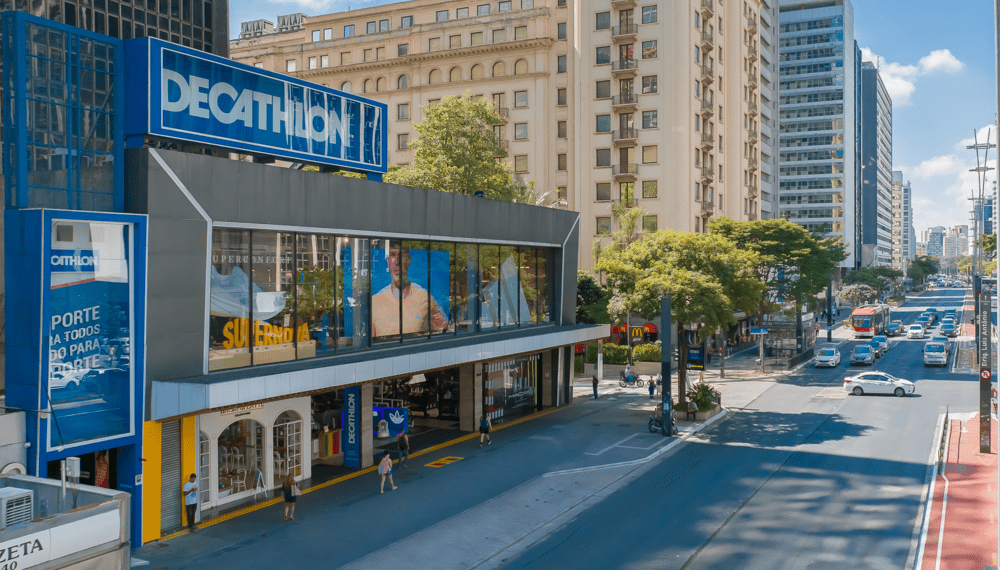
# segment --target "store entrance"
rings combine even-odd
[[[80,477],[78,483],[108,489],[117,489],[117,448],[82,454],[78,456],[80,460]],[[47,478],[61,480],[61,460],[47,462]]]
[[[392,379],[376,383],[374,387],[373,406],[379,406],[408,408],[411,420],[410,425],[411,436],[415,429],[457,429],[460,417],[459,368],[448,369]]]

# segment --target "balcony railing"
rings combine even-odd
[[[510,144],[508,140],[499,140],[499,149],[496,155],[498,157],[503,157],[504,155],[509,149]]]
[[[637,69],[637,63],[635,59],[621,59],[612,63],[612,73],[636,73]]]
[[[612,205],[613,209],[622,208],[620,207],[629,208],[634,208],[639,206],[635,197],[626,197],[613,200]]]
[[[759,30],[758,31],[758,26],[756,18],[752,18],[748,20],[747,29],[748,33],[752,36],[757,34]]]
[[[702,116],[707,118],[712,116],[714,112],[714,102],[710,101],[706,99],[702,99],[700,111]]]
[[[749,76],[748,81],[748,88],[751,90],[756,90],[758,87],[758,77],[754,74]]]
[[[701,210],[703,214],[711,215],[714,211],[714,202],[710,201],[703,200],[701,203]]]
[[[713,47],[714,43],[714,36],[710,32],[706,31],[702,31],[701,38],[701,42],[702,46],[709,50]]]
[[[612,39],[623,39],[634,38],[638,33],[638,24],[626,24],[612,27]]]
[[[633,7],[637,5],[637,0],[612,0],[611,3],[612,7],[620,9],[623,8]]]
[[[498,123],[504,123],[508,121],[509,117],[509,108],[503,107],[495,107],[494,109],[500,120],[499,119]]]
[[[758,159],[755,157],[750,157],[748,163],[748,168],[750,171],[754,171],[758,170],[759,166]]]
[[[701,80],[706,83],[712,83],[714,80],[713,67],[705,63],[703,63],[701,67]]]
[[[714,181],[715,175],[714,168],[708,167],[702,167],[702,179],[705,181],[710,182]]]
[[[748,113],[752,116],[757,114],[758,112],[758,104],[755,102],[751,101],[749,104],[748,109]]]
[[[751,183],[748,188],[748,197],[752,199],[759,196],[759,186],[755,183]]]
[[[703,13],[707,16],[711,17],[714,13],[714,4],[713,0],[701,0],[701,9]]]
[[[632,93],[628,93],[624,94],[618,95],[612,97],[612,108],[629,107],[636,107],[638,103],[638,98],[636,94]]]
[[[638,137],[637,129],[633,127],[634,128],[626,128],[619,130],[613,131],[613,142],[617,143],[622,142],[635,142]]]
[[[638,164],[634,163],[626,163],[620,164],[613,165],[612,174],[616,179],[621,178],[636,178],[638,171]]]
[[[752,43],[748,48],[748,60],[751,62],[755,62],[758,57],[758,49],[756,43]]]
[[[747,136],[748,140],[752,142],[756,142],[758,139],[758,133],[756,129],[750,129]]]
[[[758,214],[756,213],[752,213],[748,214],[748,220],[751,221],[757,221],[758,219]]]
[[[710,149],[714,147],[714,135],[710,133],[703,133],[701,139],[701,145],[703,149]]]

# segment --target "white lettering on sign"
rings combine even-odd
[[[82,255],[54,255],[49,259],[52,266],[61,266],[68,265],[76,267],[79,266],[94,266],[94,259],[92,256]]]
[[[310,139],[314,141],[335,143],[338,135],[342,141],[347,137],[347,125],[342,124],[337,112],[317,105],[308,108],[301,101],[289,101],[285,98],[247,89],[239,92],[230,84],[221,81],[211,85],[209,79],[193,75],[186,78],[178,72],[164,68],[161,72],[161,103],[163,111],[177,113],[187,112],[190,116],[205,119],[213,118],[223,124],[241,123],[245,128],[283,133],[283,127],[289,136]],[[176,100],[170,100],[170,85],[176,86],[179,94]]]
[[[357,426],[356,427],[357,413],[356,407],[357,407],[355,394],[352,392],[347,392],[347,438],[349,444],[355,444],[356,440]]]

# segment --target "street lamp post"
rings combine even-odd
[[[977,173],[978,195],[973,196],[974,243],[973,250],[975,308],[977,321],[976,330],[977,361],[980,368],[980,453],[989,454],[991,450],[991,379],[992,355],[990,294],[986,292],[982,280],[983,267],[982,252],[983,226],[978,222],[981,215],[976,207],[985,203],[986,178],[989,171],[995,169],[988,165],[988,156],[990,148],[996,148],[996,145],[989,142],[992,129],[988,129],[985,142],[978,142],[978,133],[974,131],[974,144],[966,147],[976,151],[977,166],[969,171]],[[980,159],[980,151],[982,151],[982,163]],[[987,322],[983,323],[984,315]]]

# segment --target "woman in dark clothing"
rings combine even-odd
[[[297,491],[297,487],[291,474],[289,474],[285,479],[282,487],[283,497],[285,505],[285,512],[284,516],[285,520],[294,520],[294,513],[297,497],[295,491]]]

